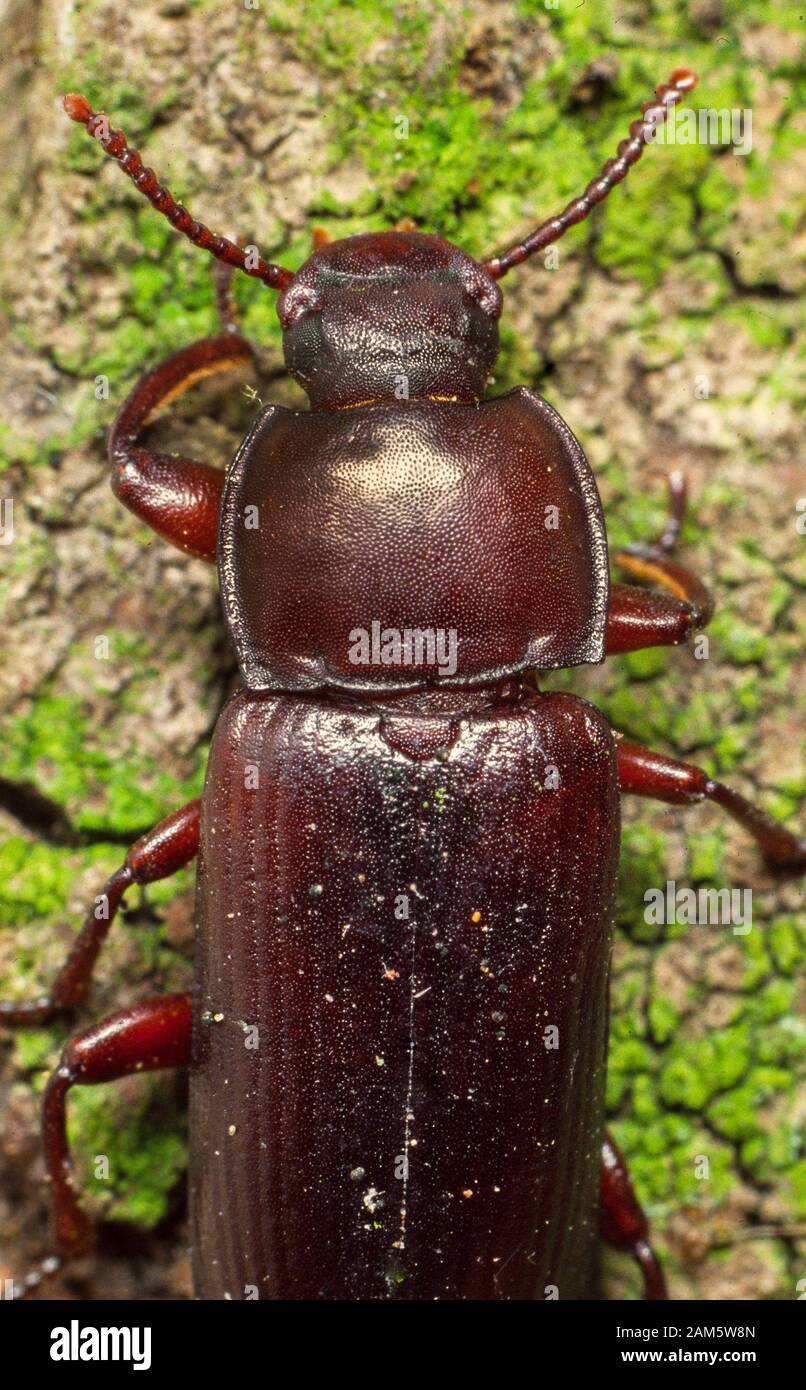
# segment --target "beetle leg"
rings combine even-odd
[[[676,547],[686,514],[688,501],[688,489],[685,474],[680,470],[675,469],[667,475],[668,505],[668,515],[663,531],[655,540],[648,545],[627,548],[627,554],[637,551],[652,552],[657,556],[671,554]]]
[[[213,267],[213,276],[218,316],[222,326],[227,332],[240,337],[240,333],[237,310],[232,291],[233,267],[227,264],[216,262]]]
[[[635,586],[615,583],[611,587],[606,633],[606,654],[614,655],[657,646],[672,646],[685,643],[698,626],[692,606],[668,595]]]
[[[621,791],[654,799],[671,804],[686,805],[708,800],[715,802],[747,830],[760,847],[768,863],[774,868],[795,871],[806,871],[806,836],[800,839],[771,818],[767,813],[732,789],[710,778],[702,769],[621,739],[617,746],[617,761]]]
[[[676,645],[686,641],[696,629],[706,626],[713,613],[713,601],[709,590],[693,572],[671,560],[670,556],[676,545],[686,510],[687,488],[684,475],[676,470],[668,476],[669,512],[663,531],[655,541],[631,546],[612,555],[613,563],[633,578],[659,587],[665,593],[617,583],[612,584],[606,638],[607,654],[616,654],[659,645]]]
[[[602,1156],[600,1227],[602,1238],[613,1248],[630,1252],[638,1263],[643,1279],[643,1296],[645,1300],[663,1300],[668,1297],[661,1265],[649,1241],[649,1231],[647,1219],[635,1195],[623,1157],[607,1131],[603,1140]]]
[[[157,411],[181,395],[197,381],[252,358],[252,346],[236,331],[226,288],[219,281],[219,306],[227,331],[215,338],[202,340],[166,358],[141,378],[121,409],[110,433],[109,456],[113,468],[112,487],[117,497],[158,534],[182,550],[198,558],[215,561],[218,514],[224,478],[221,470],[189,458],[155,453],[138,445],[138,439]]]
[[[167,878],[191,861],[197,855],[199,840],[200,801],[194,800],[166,818],[135,843],[129,851],[122,867],[113,874],[88,912],[81,930],[49,994],[27,1003],[0,1002],[0,1023],[34,1025],[46,1023],[56,1015],[75,1009],[84,999],[88,991],[95,963],[127,888],[133,884],[143,884]]]
[[[691,629],[705,627],[713,615],[713,599],[708,589],[694,573],[655,550],[654,546],[640,547],[636,546],[627,551],[615,553],[612,557],[614,563],[634,578],[657,586],[673,597],[689,616]],[[628,586],[614,585],[623,594]]]
[[[22,1282],[23,1297],[57,1271],[65,1261],[85,1253],[91,1243],[90,1221],[80,1206],[74,1187],[66,1127],[66,1097],[73,1085],[92,1085],[113,1081],[140,1071],[164,1070],[189,1065],[191,1036],[191,994],[175,994],[148,999],[115,1013],[71,1038],[65,1045],[59,1065],[47,1083],[42,1106],[42,1137],[48,1178],[51,1188],[52,1217],[56,1254]]]
[[[618,552],[612,557],[615,564],[635,577],[658,585],[666,594],[632,585],[614,583],[611,588],[606,634],[606,654],[617,654],[660,645],[677,645],[686,641],[698,629],[707,625],[713,613],[713,601],[708,589],[692,572],[656,552],[653,547],[636,548],[628,552]]]

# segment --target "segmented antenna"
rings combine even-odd
[[[691,70],[680,68],[671,73],[668,83],[657,86],[654,99],[643,105],[640,119],[634,120],[629,129],[629,137],[619,144],[616,157],[607,161],[598,175],[590,182],[581,196],[574,200],[559,214],[538,225],[532,233],[506,251],[481,263],[493,278],[498,279],[539,250],[557,240],[572,226],[584,220],[598,203],[602,202],[614,187],[624,179],[675,105],[696,87],[698,78]]]
[[[202,249],[209,252],[220,261],[233,266],[273,288],[283,291],[294,278],[292,272],[276,264],[267,262],[253,253],[248,253],[227,238],[215,234],[204,224],[195,220],[184,206],[175,200],[169,190],[160,184],[153,169],[145,166],[138,151],[130,147],[123,132],[111,128],[106,115],[93,112],[86,98],[76,93],[69,93],[63,98],[64,109],[71,119],[85,126],[89,134],[98,140],[107,154],[117,161],[136,187],[175,228]]]

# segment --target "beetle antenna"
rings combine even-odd
[[[233,242],[212,232],[207,226],[193,218],[186,208],[176,201],[168,189],[160,184],[153,169],[146,167],[138,151],[130,147],[123,132],[111,128],[107,115],[93,112],[85,96],[70,92],[63,99],[64,109],[72,120],[84,125],[91,136],[97,139],[109,156],[117,161],[136,187],[173,226],[196,245],[209,252],[220,261],[236,267],[274,289],[284,290],[294,278],[292,271],[252,254],[248,254]]]
[[[560,213],[538,225],[527,237],[499,255],[483,261],[483,266],[494,279],[498,279],[536,252],[559,239],[572,226],[585,220],[596,205],[604,200],[613,188],[624,179],[675,105],[694,89],[698,80],[697,75],[688,69],[680,68],[671,73],[668,83],[657,86],[654,99],[643,104],[641,116],[630,125],[628,137],[618,145],[616,158],[609,159],[600,172],[588,185],[582,195],[574,200]]]

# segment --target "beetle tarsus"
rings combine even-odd
[[[240,334],[237,311],[232,291],[233,266],[225,262],[216,262],[213,271],[217,310],[220,322],[226,332],[236,335]]]
[[[664,1274],[658,1258],[650,1243],[645,1240],[639,1240],[633,1248],[632,1253],[640,1269],[643,1281],[643,1301],[659,1301],[666,1300],[668,1296]]]
[[[798,873],[806,870],[806,839],[797,837],[762,809],[728,786],[713,780],[700,768],[622,739],[618,744],[617,757],[621,791],[675,805],[690,805],[709,800],[722,807],[733,819],[747,830],[759,846],[768,865],[778,871]]]
[[[667,475],[667,485],[669,502],[667,519],[663,530],[649,548],[659,554],[670,555],[676,547],[686,514],[688,502],[688,489],[686,475],[680,470],[674,470]]]
[[[187,1065],[190,1053],[190,995],[178,994],[149,999],[112,1015],[69,1039],[63,1050],[60,1064],[47,1083],[42,1102],[42,1139],[50,1191],[57,1265],[51,1271],[88,1252],[92,1244],[92,1225],[79,1202],[73,1182],[66,1124],[66,1099],[73,1086],[99,1084],[139,1072],[161,1070]],[[28,1277],[31,1290],[39,1286],[36,1275]],[[44,1261],[40,1272],[50,1268],[50,1261]]]
[[[82,1003],[89,989],[95,964],[127,889],[134,884],[144,884],[168,877],[192,860],[197,852],[199,835],[200,801],[194,800],[167,817],[138,840],[130,849],[123,864],[111,877],[88,911],[82,928],[49,994],[32,1001],[0,1003],[0,1022],[9,1025],[42,1026],[61,1014],[70,1013]]]
[[[724,809],[752,835],[759,845],[768,867],[782,873],[800,873],[806,870],[806,837],[797,837],[759,807],[749,801],[731,788],[719,782],[708,779],[704,789],[704,795]]]
[[[639,1266],[643,1282],[643,1298],[648,1301],[665,1300],[667,1296],[665,1281],[659,1260],[649,1240],[649,1227],[647,1218],[635,1194],[624,1158],[610,1135],[606,1131],[602,1147],[600,1228],[602,1237],[611,1247],[631,1254]]]
[[[0,1023],[15,1026],[44,1026],[59,1016],[71,1012],[81,1004],[87,992],[95,962],[127,889],[134,881],[132,869],[125,864],[112,875],[86,915],[83,926],[52,986],[50,993],[32,1001],[0,1001]]]

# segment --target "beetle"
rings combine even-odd
[[[796,872],[806,868],[806,843],[699,768],[624,741],[587,701],[540,688],[539,672],[601,662],[607,655],[684,642],[712,616],[708,589],[672,557],[685,505],[685,482],[672,476],[670,520],[658,541],[610,555],[596,482],[578,441],[551,405],[526,387],[483,399],[497,353],[502,276],[585,218],[629,172],[670,110],[696,86],[695,74],[679,68],[645,105],[622,144],[580,197],[502,253],[477,261],[438,236],[398,228],[321,244],[295,274],[212,232],[176,201],[120,133],[79,94],[65,96],[66,113],[93,135],[161,214],[227,269],[239,268],[277,291],[286,365],[310,398],[307,412],[264,406],[224,475],[198,460],[152,452],[141,438],[154,413],[202,377],[252,359],[219,276],[222,333],[176,353],[141,379],[117,415],[108,444],[116,496],[169,543],[219,566],[224,613],[243,681],[216,724],[203,797],[176,811],[135,844],[91,911],[49,995],[0,1007],[0,1022],[41,1024],[84,1003],[96,958],[128,887],[164,878],[199,855],[194,993],[146,999],[71,1038],[44,1093],[43,1133],[57,1253],[25,1281],[26,1292],[90,1244],[90,1227],[73,1186],[64,1116],[69,1089],[152,1069],[190,1066],[190,1193],[195,1291],[201,1299],[578,1299],[596,1296],[599,1235],[637,1258],[647,1299],[665,1297],[664,1279],[621,1155],[603,1129],[608,985],[621,792],[681,805],[713,800],[752,834],[771,866]],[[636,583],[610,583],[610,561]]]

